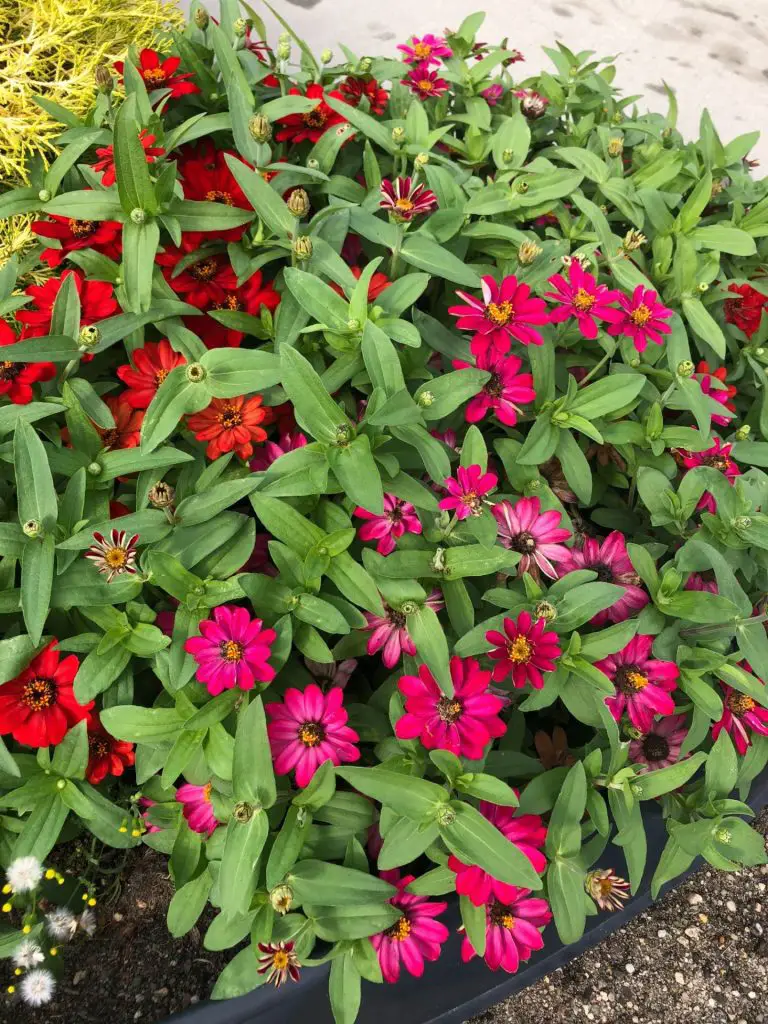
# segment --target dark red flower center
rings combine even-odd
[[[587,567],[596,573],[598,581],[603,582],[612,582],[614,578],[613,570],[610,566],[604,563],[596,563]]]
[[[646,687],[649,683],[648,677],[640,671],[639,667],[629,664],[619,666],[616,672],[614,680],[615,684],[621,693],[627,696],[633,696]]]
[[[403,517],[401,505],[399,503],[386,513],[386,517],[390,522],[395,523],[401,522]]]
[[[462,715],[463,709],[463,705],[461,701],[455,698],[451,698],[446,696],[441,696],[438,701],[437,708],[437,712],[440,719],[448,724],[452,724]]]
[[[398,610],[391,608],[387,608],[387,619],[392,625],[394,627],[398,629],[404,629],[406,625],[406,617],[404,613]]]
[[[302,724],[299,729],[298,734],[299,741],[307,748],[314,748],[324,741],[326,734],[322,723],[309,721]]]
[[[648,761],[660,761],[668,758],[670,751],[670,747],[666,738],[658,734],[650,733],[643,739],[642,746],[643,754]]]
[[[486,394],[493,398],[499,398],[503,394],[504,388],[503,378],[498,373],[492,373],[490,378],[484,387],[484,390]]]
[[[495,900],[489,911],[490,923],[496,926],[504,928],[510,932],[515,926],[515,919],[512,907]]]
[[[52,706],[57,703],[57,686],[53,679],[40,677],[36,677],[24,684],[21,700],[25,705],[35,711],[39,711]]]
[[[326,123],[328,117],[320,104],[311,110],[301,115],[303,123],[309,128],[322,128]]]
[[[231,206],[235,205],[233,197],[229,192],[216,189],[212,189],[206,192],[205,197],[206,201],[216,202]]]
[[[222,658],[229,663],[238,663],[244,658],[244,648],[242,643],[231,639],[221,643],[220,648]]]
[[[191,265],[188,269],[189,274],[196,279],[202,281],[208,281],[215,277],[218,269],[218,265],[216,259],[212,257],[207,259],[199,261]]]
[[[396,941],[401,942],[409,938],[411,931],[411,924],[406,916],[402,916],[398,921],[384,932],[386,936]]]
[[[116,428],[112,428],[102,432],[102,442],[105,448],[111,448],[119,444],[120,438],[120,431]]]
[[[242,416],[238,407],[228,403],[224,405],[217,418],[222,427],[226,429],[233,429],[242,424]]]
[[[25,367],[26,364],[15,362],[4,361],[0,363],[0,381],[13,381],[21,372]]]
[[[164,382],[170,371],[163,368],[158,368],[155,373],[155,381],[158,386]]]
[[[161,67],[156,67],[142,70],[142,77],[145,83],[153,87],[157,88],[163,85],[167,80],[167,72]]]
[[[89,751],[92,757],[97,758],[103,758],[109,756],[111,749],[109,741],[105,738],[97,735],[89,735],[88,739],[89,745]]]
[[[532,534],[526,531],[514,535],[511,539],[511,549],[523,554],[531,554],[535,551],[537,546],[536,541]]]
[[[727,696],[725,701],[726,705],[731,712],[737,716],[740,717],[752,711],[755,707],[755,702],[752,698],[745,694],[737,692],[733,692]]]
[[[708,467],[714,468],[720,472],[724,472],[728,470],[730,465],[730,460],[725,456],[721,454],[713,454],[702,458],[701,464]]]
[[[70,219],[68,222],[69,230],[73,237],[80,239],[88,237],[94,233],[97,225],[94,221],[87,220],[83,221],[82,220]]]

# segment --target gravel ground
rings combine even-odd
[[[623,929],[591,951],[475,1019],[469,1024],[580,1024],[587,1021],[606,1024],[768,1024],[768,865],[727,875],[704,868]],[[768,834],[768,808],[757,820],[763,834]]]

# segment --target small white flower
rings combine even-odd
[[[46,919],[46,927],[53,938],[60,941],[68,941],[72,939],[76,933],[78,924],[76,916],[70,910],[65,907],[60,907],[47,914]]]
[[[97,928],[97,922],[96,917],[93,911],[88,908],[81,913],[79,921],[79,928],[85,932],[88,936],[93,936]]]
[[[15,967],[26,969],[31,968],[44,961],[45,957],[39,945],[31,939],[24,939],[19,945],[13,955],[12,960]]]
[[[43,875],[43,868],[40,862],[36,857],[30,855],[17,858],[8,866],[6,873],[7,880],[14,893],[21,893],[33,890],[39,885]]]
[[[45,969],[38,968],[29,972],[23,979],[20,985],[20,993],[23,1001],[32,1007],[39,1007],[51,1001],[56,987],[56,982],[52,973]]]

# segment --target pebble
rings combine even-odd
[[[732,913],[736,913],[737,909],[736,903],[732,900],[728,900],[726,903],[726,907],[728,911]]]
[[[668,934],[666,930],[664,929],[659,929],[656,935],[660,938],[666,938]]]
[[[626,963],[625,968],[626,972],[631,975],[635,972],[635,966],[630,963]]]
[[[685,981],[684,975],[680,972],[676,972],[674,976],[675,980],[679,985],[684,985]]]
[[[693,906],[697,905],[703,902],[703,895],[696,893],[692,893],[688,898],[688,903]]]

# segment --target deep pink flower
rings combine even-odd
[[[641,352],[645,350],[649,340],[657,344],[663,344],[662,335],[671,333],[672,328],[666,321],[672,316],[674,311],[657,301],[657,293],[638,284],[630,298],[622,293],[617,294],[622,317],[608,328],[608,333],[612,335],[625,335],[632,338],[637,351]]]
[[[502,683],[511,673],[513,686],[522,689],[529,681],[535,690],[544,686],[543,673],[555,670],[555,661],[562,653],[555,631],[547,631],[547,621],[540,617],[534,623],[528,611],[521,611],[516,622],[511,618],[503,618],[504,633],[493,630],[486,632],[486,640],[496,646],[488,655],[496,664],[493,670],[493,681]]]
[[[455,451],[458,451],[458,439],[455,431],[451,429],[447,429],[444,431],[432,430],[430,431],[431,435],[441,441],[447,446]]]
[[[436,194],[410,177],[397,177],[394,181],[387,179],[383,180],[380,187],[380,208],[388,210],[397,221],[408,222],[418,215],[430,213],[439,205]]]
[[[401,611],[385,604],[385,616],[379,616],[369,612],[363,612],[368,623],[363,629],[371,633],[367,646],[367,654],[372,655],[381,650],[383,664],[388,668],[393,668],[400,660],[403,654],[415,656],[416,648],[407,631],[405,614]],[[433,590],[425,603],[436,612],[444,606],[439,591]]]
[[[586,569],[596,572],[598,581],[613,583],[624,587],[624,596],[610,607],[594,616],[590,623],[598,626],[607,622],[617,623],[625,620],[648,603],[649,597],[640,585],[641,581],[635,571],[627,551],[625,536],[619,531],[613,531],[602,541],[585,537],[582,549],[574,548],[568,549],[568,557],[562,561],[559,567],[560,578],[574,571]]]
[[[485,99],[489,106],[495,106],[502,97],[504,93],[504,87],[500,84],[496,83],[489,86],[485,89],[481,91],[480,95]]]
[[[287,453],[306,446],[308,442],[306,436],[301,432],[292,433],[286,432],[276,441],[266,441],[261,448],[257,449],[256,453],[250,462],[251,471],[266,471],[278,458]]]
[[[736,386],[726,384],[727,370],[724,366],[712,371],[706,361],[701,361],[697,364],[695,379],[699,382],[702,392],[714,401],[723,406],[724,411],[731,413],[731,415],[713,414],[711,418],[714,423],[726,427],[731,421],[736,411],[736,407],[731,400],[738,394]]]
[[[525,117],[531,120],[535,120],[543,116],[549,103],[549,99],[536,91],[532,89],[518,89],[513,92],[513,95],[520,100],[520,108]]]
[[[198,680],[206,685],[210,694],[216,696],[225,690],[237,687],[243,690],[251,690],[257,682],[272,682],[276,671],[267,663],[277,634],[271,629],[262,629],[262,619],[252,619],[245,608],[225,605],[214,609],[213,618],[200,621],[199,626],[201,635],[189,638],[185,643],[185,650],[193,656],[198,665],[196,676]]]
[[[455,693],[451,698],[441,691],[428,667],[421,664],[418,676],[402,676],[397,685],[405,697],[405,713],[395,724],[395,735],[401,739],[420,739],[426,750],[443,749],[472,760],[481,758],[487,745],[491,740],[504,734],[506,726],[498,716],[505,704],[505,699],[490,692],[491,672],[480,669],[478,662],[472,658],[462,659],[454,655],[450,661],[450,671]]]
[[[536,397],[532,374],[519,374],[522,363],[521,359],[514,355],[503,355],[490,347],[476,356],[474,365],[478,369],[490,372],[491,376],[479,393],[469,400],[465,410],[465,420],[470,423],[479,422],[492,410],[500,422],[510,426],[517,424],[517,415],[522,412],[519,405],[532,403]],[[453,366],[457,369],[471,368],[472,364],[462,360],[453,360]]]
[[[441,59],[450,58],[453,52],[444,38],[428,33],[422,37],[412,36],[409,44],[398,44],[397,49],[404,54],[403,61],[409,64],[416,64],[423,63],[427,66],[431,64],[439,65]]]
[[[191,829],[196,832],[210,836],[219,824],[214,813],[211,800],[212,785],[210,782],[203,786],[194,785],[186,783],[178,787],[175,796],[176,801],[182,804],[183,815]]]
[[[684,586],[685,590],[705,592],[716,594],[719,593],[718,585],[714,576],[709,570],[704,573],[694,572],[690,574]]]
[[[403,913],[398,921],[387,929],[371,937],[371,943],[376,951],[384,980],[390,984],[399,980],[401,962],[410,975],[421,977],[424,970],[424,961],[434,961],[439,958],[442,944],[448,939],[449,931],[447,927],[434,919],[445,911],[448,905],[445,901],[433,902],[426,897],[406,893],[406,888],[416,876],[408,875],[401,878],[398,869],[379,873],[381,878],[397,887],[398,891],[388,902]]]
[[[530,286],[518,282],[516,276],[508,275],[498,284],[492,276],[482,277],[482,300],[460,291],[456,293],[467,304],[448,308],[451,315],[458,317],[457,328],[475,332],[470,346],[474,354],[482,353],[489,347],[502,354],[509,350],[513,338],[525,345],[532,344],[539,345],[543,344],[543,336],[531,326],[549,323],[549,316],[543,299],[531,297]]]
[[[583,337],[589,340],[596,339],[598,332],[598,320],[614,324],[622,320],[622,313],[611,305],[620,299],[621,293],[597,282],[594,276],[582,267],[578,260],[574,259],[570,263],[568,280],[561,274],[556,274],[548,279],[555,291],[546,293],[546,297],[557,304],[556,308],[550,311],[550,320],[554,323],[561,323],[572,317],[576,318],[579,329]]]
[[[670,766],[679,759],[682,745],[687,735],[686,715],[680,714],[669,716],[653,722],[649,731],[643,736],[630,742],[629,747],[629,758],[635,763],[645,765],[654,770]]]
[[[546,900],[539,898],[530,898],[530,889],[516,889],[514,899],[506,903],[495,900],[487,906],[486,943],[484,958],[488,967],[495,971],[501,968],[510,973],[516,973],[521,961],[527,961],[534,950],[542,949],[544,944],[540,930],[551,921],[552,915]],[[463,961],[468,963],[476,954],[469,940],[465,937],[462,944],[461,955]]]
[[[302,691],[292,687],[286,690],[282,701],[265,704],[265,710],[269,721],[267,727],[275,771],[279,775],[286,775],[295,770],[296,785],[300,788],[306,787],[322,763],[330,759],[335,766],[359,760],[358,734],[347,725],[348,715],[343,706],[343,690],[335,686],[325,693],[315,684],[310,684]]]
[[[728,686],[723,686],[725,694],[723,702],[723,713],[719,721],[712,726],[712,736],[716,740],[723,728],[729,733],[739,754],[744,755],[751,744],[750,731],[763,736],[768,736],[768,709],[761,706],[753,698]]]
[[[732,443],[724,443],[716,436],[713,445],[705,451],[695,452],[681,451],[679,454],[684,467],[690,470],[700,466],[704,466],[716,469],[722,473],[731,484],[735,478],[741,475],[741,471],[731,457]],[[716,501],[713,494],[706,490],[697,505],[697,509],[715,514],[717,510]]]
[[[416,65],[400,83],[409,87],[412,93],[423,100],[440,97],[449,89],[449,83],[444,79],[438,76],[438,72],[430,69],[427,63]]]
[[[556,510],[541,511],[541,503],[539,497],[523,497],[513,505],[506,499],[492,506],[491,510],[497,521],[499,541],[506,547],[522,554],[518,567],[520,573],[529,572],[534,562],[544,574],[552,579],[557,579],[558,571],[554,564],[569,559],[571,551],[561,543],[571,537],[571,531],[561,525],[562,514]]]
[[[488,820],[527,857],[537,872],[544,872],[547,862],[541,849],[545,843],[547,830],[540,816],[532,814],[516,816],[514,808],[498,806],[482,800],[479,805],[479,811]],[[516,888],[494,878],[478,866],[465,864],[453,855],[449,855],[448,867],[456,873],[456,892],[468,897],[475,906],[486,904],[495,899],[505,903],[513,902],[516,894]]]
[[[391,554],[395,549],[397,540],[406,533],[418,534],[422,533],[422,525],[412,504],[399,499],[394,494],[386,493],[384,497],[384,515],[374,514],[359,506],[355,509],[354,514],[367,522],[357,532],[362,541],[378,541],[376,551],[385,556]]]
[[[669,694],[676,689],[679,670],[674,662],[656,660],[651,657],[654,637],[649,635],[637,635],[620,651],[594,663],[613,683],[616,691],[614,697],[605,697],[605,702],[615,719],[620,721],[625,709],[633,726],[645,733],[651,732],[655,715],[671,715],[674,711],[674,700]]]
[[[444,484],[450,495],[440,501],[439,507],[444,510],[455,510],[457,519],[462,520],[471,516],[478,516],[482,514],[483,504],[483,497],[495,488],[498,482],[497,476],[492,473],[484,473],[478,464],[474,464],[467,467],[458,466],[456,478],[450,477],[445,479]]]

